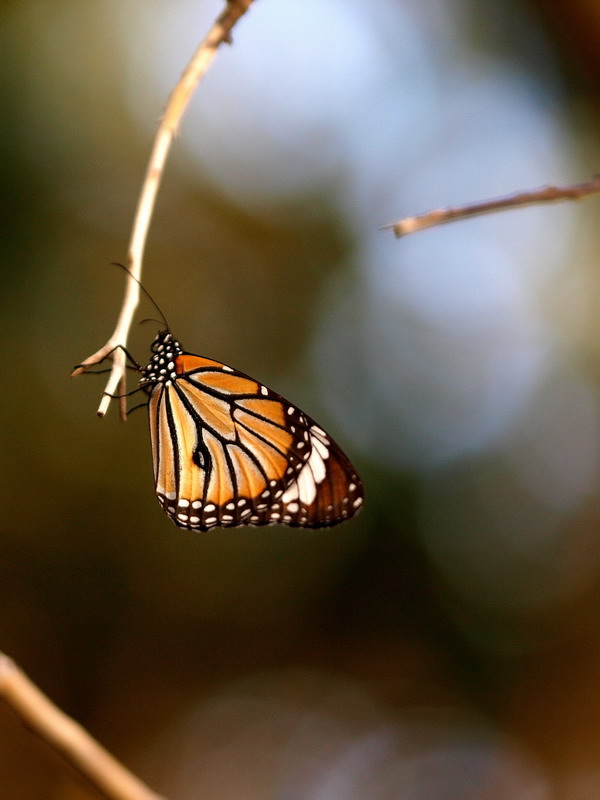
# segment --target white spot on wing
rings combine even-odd
[[[329,451],[328,447],[315,437],[311,437],[311,441],[313,446],[318,452],[323,459],[329,458]]]
[[[299,499],[303,504],[310,505],[314,500],[317,493],[317,487],[326,477],[325,459],[329,456],[329,449],[314,435],[310,436],[312,448],[309,458],[300,471],[297,480],[286,490],[281,499],[285,503]]]
[[[298,499],[298,485],[296,481],[281,495],[281,500],[284,504],[294,500]]]
[[[309,505],[313,502],[317,492],[317,488],[315,478],[309,468],[307,463],[299,475],[297,483],[298,482],[299,498],[302,503]],[[322,459],[320,463],[323,468],[323,474],[324,470]],[[312,455],[308,462],[312,461]]]
[[[326,475],[326,469],[324,461],[324,458],[329,455],[329,451],[326,449],[327,456],[323,456],[318,447],[314,446],[305,468],[306,469],[310,467],[314,476],[314,481],[317,483],[321,483],[324,479]],[[313,444],[317,444],[314,438],[312,440]]]

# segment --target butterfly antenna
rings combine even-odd
[[[118,267],[125,271],[129,276],[130,278],[134,280],[156,309],[158,312],[167,330],[171,330],[168,322],[163,312],[157,302],[145,287],[131,272],[126,266],[118,262],[111,262],[111,265]]]

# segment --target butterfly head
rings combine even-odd
[[[168,329],[158,333],[151,345],[151,357],[148,363],[142,370],[142,376],[140,380],[140,386],[150,388],[158,383],[165,383],[177,379],[176,364],[176,359],[183,352],[183,348]]]

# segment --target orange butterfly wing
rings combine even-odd
[[[153,380],[146,379],[150,393],[149,408],[156,492],[163,508],[179,527],[196,530],[209,530],[217,526],[282,524],[315,528],[334,525],[353,516],[361,507],[363,500],[362,484],[352,464],[339,447],[313,420],[282,397],[248,376],[214,360],[177,351],[167,366],[173,367],[170,377]]]

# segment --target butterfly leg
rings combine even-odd
[[[122,345],[117,345],[95,364],[101,364],[107,359],[111,357],[116,350],[122,350],[131,363],[126,365],[128,369],[133,369],[139,372],[142,368],[140,364],[136,361],[126,348]],[[86,364],[77,364],[73,369],[74,374],[79,370],[88,372]],[[110,369],[106,370],[96,371],[91,371],[91,374],[101,374],[110,371]]]
[[[108,373],[112,371],[112,367],[100,370],[87,370],[82,374],[95,375],[99,375]],[[127,364],[125,369],[136,371],[134,372],[139,372],[139,369],[133,365]],[[75,365],[74,370],[80,369],[83,365]]]
[[[141,408],[147,408],[149,404],[147,403],[149,402],[145,402],[137,405],[130,409],[126,412],[127,417],[128,417],[135,411]]]
[[[123,394],[111,394],[106,391],[102,393],[103,395],[111,398],[112,399],[119,399],[124,397],[128,397],[140,391],[144,388],[140,386],[130,391]]]

